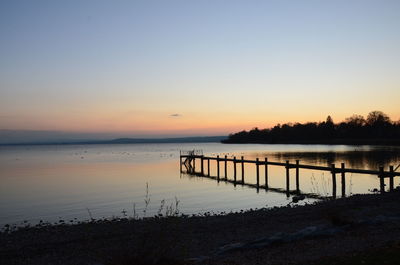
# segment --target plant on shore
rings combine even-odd
[[[166,200],[164,199],[161,200],[160,205],[157,211],[157,213],[154,217],[158,218],[165,217],[177,217],[180,215],[179,204],[180,202],[176,196],[174,198],[174,202],[170,202],[172,203],[170,205],[166,205]],[[145,203],[143,211],[143,217],[141,218],[147,218],[147,213],[149,209],[151,194],[150,196],[149,185],[150,184],[146,183],[146,191],[144,201]],[[141,219],[140,218],[136,211],[136,203],[133,203],[133,214],[131,218],[135,220]]]
[[[144,202],[145,202],[145,206],[143,212],[143,216],[145,219],[147,211],[147,210],[150,203],[149,187],[148,183],[146,181],[146,192]]]
[[[134,219],[138,219],[139,217],[136,211],[136,203],[133,203],[133,207],[132,218]]]
[[[95,219],[93,217],[91,212],[89,208],[87,207],[86,209],[88,213],[90,220],[90,221],[94,221]]]
[[[312,173],[310,180],[311,184],[311,192],[315,194],[318,194],[324,196],[328,196],[329,194],[328,189],[331,185],[329,178],[328,181],[325,177],[324,173],[321,174],[321,181],[319,182],[316,178],[314,174]],[[322,191],[320,189],[321,187]]]
[[[166,207],[165,214],[164,216],[167,217],[175,217],[179,216],[179,201],[176,196],[175,198],[175,203],[171,203],[171,205]]]

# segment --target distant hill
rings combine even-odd
[[[104,141],[103,143],[119,144],[126,143],[185,143],[206,142],[220,142],[228,138],[228,136],[207,136],[203,137],[192,137],[170,138],[155,138],[151,139],[137,138],[122,138],[116,139],[109,141]]]
[[[227,139],[227,136],[201,136],[197,137],[187,137],[165,138],[120,138],[109,140],[75,140],[77,141],[69,140],[62,140],[42,141],[18,142],[4,143],[0,143],[0,145],[62,145],[85,144],[129,144],[152,143],[197,143],[216,142],[220,142]]]

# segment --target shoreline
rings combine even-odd
[[[226,144],[267,144],[276,145],[280,144],[287,145],[293,144],[306,145],[353,145],[357,146],[364,145],[371,145],[394,146],[400,146],[400,139],[342,139],[320,140],[298,140],[276,141],[236,141],[227,139],[220,142]]]
[[[0,233],[0,259],[6,264],[127,264],[123,260],[157,258],[170,261],[170,263],[151,263],[156,264],[256,264],[259,257],[269,257],[267,264],[287,264],[288,255],[282,254],[290,251],[292,258],[290,264],[296,264],[317,262],[327,254],[319,249],[325,247],[331,251],[328,256],[341,257],[355,251],[361,251],[371,248],[371,243],[377,248],[400,237],[400,221],[393,221],[395,216],[400,218],[400,207],[397,202],[400,198],[400,191],[380,195],[355,195],[344,199],[328,200],[303,206],[288,206],[219,215],[211,215],[186,217],[147,218],[143,220],[120,219],[97,221],[70,225],[64,224],[20,229],[10,233]],[[234,249],[222,255],[215,255],[219,250],[233,246],[248,245],[255,240],[270,239],[278,234],[290,236],[313,227],[339,231],[329,236],[312,237],[286,242],[278,242],[270,246],[252,249]],[[382,220],[380,225],[362,223],[363,220]],[[311,255],[313,251],[319,252]],[[341,231],[345,226],[346,230]]]

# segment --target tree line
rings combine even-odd
[[[332,117],[328,116],[325,121],[321,122],[293,123],[280,124],[268,129],[261,129],[255,128],[249,131],[243,131],[228,135],[228,139],[221,142],[226,143],[341,143],[345,144],[382,143],[400,143],[400,121],[394,122],[386,114],[381,111],[371,111],[366,118],[361,115],[353,115],[347,118],[343,121],[339,123],[334,123]]]

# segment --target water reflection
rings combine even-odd
[[[349,146],[265,145],[225,145],[216,143],[198,144],[147,144],[119,145],[0,147],[0,224],[19,222],[24,220],[37,221],[41,219],[55,221],[61,218],[69,218],[88,219],[86,208],[89,208],[95,218],[118,216],[124,209],[130,212],[134,202],[139,213],[143,210],[146,183],[149,183],[151,199],[148,215],[156,214],[162,200],[166,198],[166,204],[174,200],[175,196],[180,200],[181,211],[188,214],[210,211],[218,212],[288,204],[292,200],[283,194],[260,189],[258,193],[252,186],[233,185],[227,182],[195,177],[180,176],[179,159],[179,150],[203,149],[205,155],[236,157],[244,156],[248,159],[263,158],[267,156],[270,161],[300,160],[304,164],[328,165],[332,163],[346,162],[346,167],[376,169],[381,165],[387,166],[391,164],[395,166],[400,162],[400,148],[365,146],[359,147]],[[302,192],[326,195],[332,192],[332,181],[329,173],[309,170],[300,170],[300,188]],[[365,193],[379,186],[376,176],[352,174],[346,174],[346,195],[357,193]],[[269,171],[269,184],[271,188],[285,188],[285,168],[270,166]],[[255,165],[245,165],[246,182],[253,184],[257,183]],[[234,169],[229,162],[227,169],[228,179],[233,180]],[[294,171],[291,171],[290,189],[295,190]],[[215,162],[211,162],[210,174],[216,176]],[[264,185],[263,168],[260,167],[260,184]],[[239,166],[237,172],[239,180],[241,171]],[[338,178],[338,192],[341,185]],[[224,169],[221,163],[221,175]],[[396,178],[395,185],[400,184]]]
[[[397,150],[377,150],[375,151],[358,151],[336,152],[295,152],[266,154],[267,156],[272,157],[278,161],[284,161],[289,160],[293,161],[299,159],[302,163],[324,165],[329,166],[334,163],[338,164],[344,162],[348,168],[366,169],[377,170],[380,166],[384,166],[386,168],[390,165],[397,165],[400,161],[400,152]]]

